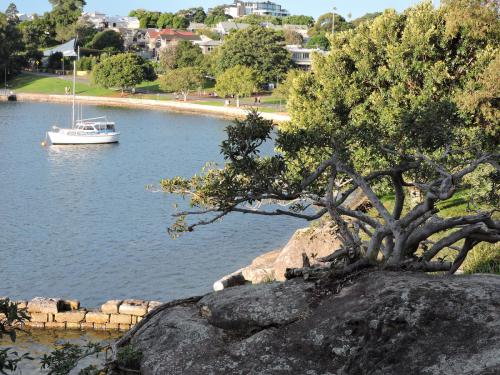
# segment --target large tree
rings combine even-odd
[[[227,20],[232,18],[232,17],[226,14],[223,6],[217,6],[213,8],[212,8],[205,19],[204,23],[208,26],[213,26],[219,23]]]
[[[160,57],[160,64],[164,70],[186,67],[200,67],[203,62],[203,54],[199,46],[195,45],[189,41],[182,40],[175,45],[169,46],[162,51]]]
[[[91,41],[87,45],[87,47],[99,50],[114,51],[124,51],[124,42],[121,34],[113,30],[106,30],[95,34]]]
[[[238,65],[228,69],[217,77],[215,89],[218,95],[222,97],[231,96],[235,96],[237,108],[240,106],[240,97],[250,96],[255,90],[257,85],[256,86],[255,72],[250,68]]]
[[[276,78],[285,74],[291,66],[291,57],[288,51],[284,48],[285,43],[283,35],[272,30],[259,26],[252,26],[248,28],[234,32],[225,38],[224,44],[219,49],[219,55],[218,68],[220,73],[229,68],[239,65],[246,66],[252,68],[257,74],[256,79],[260,83],[276,82]]]
[[[185,67],[176,69],[170,70],[160,79],[160,87],[167,92],[173,92],[180,93],[183,97],[184,101],[187,101],[188,94],[191,92],[202,87],[203,83],[203,76],[198,68],[190,67]]]
[[[309,35],[312,36],[323,33],[332,32],[333,30],[336,32],[345,31],[353,28],[354,26],[343,17],[335,12],[334,23],[332,22],[333,18],[333,13],[327,13],[320,16],[317,20],[313,27],[309,31]]]
[[[118,88],[123,92],[124,90],[133,88],[145,80],[147,74],[144,59],[132,53],[124,53],[109,57],[103,60],[93,68],[92,73],[93,81],[98,85],[107,88]]]
[[[439,214],[439,203],[449,199],[466,186],[464,178],[484,167],[499,171],[498,85],[490,83],[492,78],[498,82],[498,63],[500,36],[500,23],[494,2],[476,0],[463,7],[460,0],[448,0],[437,11],[429,1],[409,9],[402,14],[387,11],[371,23],[363,23],[356,30],[335,34],[330,54],[315,59],[312,73],[299,76],[293,82],[290,103],[291,123],[280,126],[275,140],[278,151],[275,156],[259,157],[259,145],[271,139],[272,124],[253,113],[245,120],[229,127],[221,150],[227,162],[190,179],[176,178],[161,181],[164,191],[190,196],[192,210],[178,213],[179,219],[171,228],[171,234],[192,230],[198,226],[215,222],[232,212],[271,216],[286,215],[307,220],[314,220],[327,216],[334,222],[343,245],[317,267],[289,270],[287,276],[329,274],[340,275],[366,267],[378,266],[427,271],[446,271],[453,274],[461,265],[469,252],[480,242],[497,243],[500,239],[500,223],[496,210],[486,205],[467,214],[448,217]],[[362,190],[375,211],[348,209],[344,202],[355,190]],[[420,192],[423,198],[418,203],[407,199],[410,189]],[[487,183],[495,178],[490,173],[477,176]],[[185,220],[193,214],[204,218],[191,224]],[[394,197],[390,205],[379,197],[388,193]],[[452,258],[443,259],[442,251],[452,252]],[[468,22],[456,22],[457,11]],[[276,202],[287,203],[276,209]]]
[[[56,33],[57,34],[56,39],[60,42],[64,42],[74,36],[74,28],[77,21],[80,17],[86,4],[86,0],[49,0],[53,7],[50,16],[55,25]]]
[[[3,74],[4,70],[11,72],[15,69],[19,69],[20,67],[16,65],[17,55],[21,52],[23,48],[22,35],[17,26],[17,19],[8,17],[3,13],[0,12],[0,68]]]

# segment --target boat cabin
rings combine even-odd
[[[104,132],[115,132],[115,124],[110,122],[102,122],[98,123],[90,122],[83,122],[81,123],[76,123],[74,129],[78,131],[87,131],[103,133]]]

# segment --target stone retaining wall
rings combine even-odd
[[[18,309],[25,309],[31,319],[25,322],[25,327],[39,329],[64,329],[87,330],[118,330],[127,331],[140,321],[149,312],[163,303],[156,301],[148,301],[132,299],[122,300],[110,300],[97,309],[88,309],[81,307],[79,300],[66,300],[53,298],[36,297],[29,301],[17,301]]]
[[[88,104],[127,107],[162,109],[178,112],[185,112],[197,114],[205,114],[232,119],[236,118],[245,118],[248,112],[246,108],[222,107],[197,104],[194,102],[179,102],[167,100],[140,99],[130,98],[108,97],[76,96],[76,101],[80,103]],[[58,103],[72,103],[72,95],[39,94],[23,93],[17,93],[17,101],[53,102]],[[290,115],[283,113],[271,113],[263,112],[259,114],[264,118],[279,123],[290,121]]]

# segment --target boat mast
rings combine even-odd
[[[72,111],[72,128],[74,128],[75,124],[75,96],[76,78],[76,61],[74,61],[73,64],[73,90]]]

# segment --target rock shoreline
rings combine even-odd
[[[371,271],[361,273],[345,280],[314,283],[296,279],[281,283],[239,286],[191,300],[165,305],[149,315],[117,342],[115,352],[128,345],[142,352],[142,359],[139,364],[142,375],[215,374],[242,375],[246,374],[261,375],[305,374],[312,375],[390,375],[413,374],[442,375],[490,375],[500,373],[500,277],[492,275],[440,276],[408,272]]]

